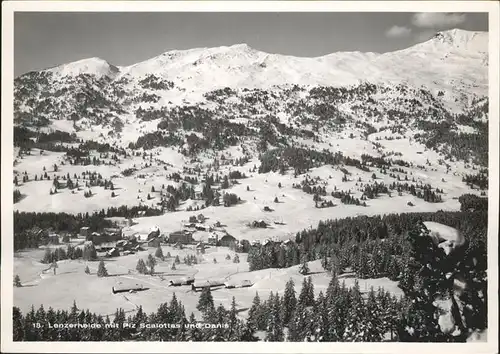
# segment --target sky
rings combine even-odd
[[[306,57],[315,57],[339,51],[384,52],[406,48],[418,42],[425,41],[438,31],[456,28],[477,31],[488,31],[488,13],[391,13],[387,12],[371,13],[283,13],[222,13],[218,12],[190,13],[174,13],[144,12],[140,13],[38,12],[16,12],[14,18],[14,69],[16,77],[30,71],[39,70],[90,57],[99,57],[114,65],[122,66],[129,65],[151,58],[167,51],[245,43],[253,48],[267,52]]]

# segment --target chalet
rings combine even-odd
[[[203,198],[203,193],[198,191],[196,191],[195,194],[195,199],[198,200],[202,200]]]
[[[50,233],[52,234],[49,234],[48,238],[48,242],[51,244],[59,244],[59,235],[54,233]]]
[[[112,248],[112,249],[106,252],[106,257],[116,257],[120,256],[120,253],[118,249],[116,248]]]
[[[144,242],[149,240],[149,234],[143,233],[138,233],[140,234],[136,234],[135,237],[136,241],[140,242]]]
[[[250,287],[254,284],[249,280],[230,280],[224,283],[225,287],[229,289],[232,288],[241,288]]]
[[[116,247],[124,249],[129,243],[127,240],[121,240],[117,242],[116,243]]]
[[[161,245],[161,239],[159,238],[153,238],[155,239],[151,239],[147,241],[147,245],[150,247],[157,247]]]
[[[92,241],[95,245],[99,245],[104,243],[115,242],[120,239],[121,239],[121,235],[116,233],[111,234],[107,233],[102,233],[94,232],[84,238],[88,241]]]
[[[206,249],[207,247],[204,242],[199,242],[196,244],[196,248],[197,250]]]
[[[283,243],[280,241],[270,239],[266,239],[262,242],[262,246],[265,247],[272,247],[276,245],[280,245]]]
[[[113,238],[116,238],[117,240],[122,238],[122,229],[120,228],[104,228],[103,230],[103,234],[105,234]]]
[[[134,246],[131,249],[131,251],[138,252],[138,251],[142,251],[145,250],[141,247],[142,246],[138,244]]]
[[[195,225],[195,229],[199,231],[205,231],[209,232],[213,230],[212,229],[210,226],[199,223]]]
[[[149,240],[160,236],[160,231],[159,227],[153,227],[149,233],[147,239]]]
[[[127,292],[133,293],[134,292],[147,290],[149,288],[144,287],[143,284],[127,284],[117,283],[116,285],[112,287],[112,293],[114,294],[118,293]]]
[[[202,280],[200,281],[195,281],[191,284],[192,290],[196,292],[208,287],[209,288],[221,287],[224,286],[224,281],[220,280]]]
[[[170,243],[174,243],[189,244],[193,242],[192,234],[191,232],[181,231],[177,231],[169,234],[168,241]]]
[[[252,227],[257,228],[267,228],[268,224],[263,220],[259,220],[257,221],[253,221],[252,223]]]
[[[217,233],[213,233],[208,237],[207,242],[210,245],[217,245],[217,244],[219,240],[219,235]]]
[[[230,235],[227,234],[221,238],[218,243],[219,247],[220,246],[230,247],[235,245],[237,241],[236,238]]]
[[[79,234],[83,237],[87,238],[90,234],[90,230],[89,227],[82,227],[80,228],[80,232]]]
[[[173,279],[168,282],[170,282],[170,286],[174,286],[189,285],[193,284],[195,280],[193,276],[188,276],[180,278],[176,279]]]
[[[116,248],[116,243],[114,242],[103,242],[99,244],[98,244],[96,248],[97,251],[102,252],[107,252],[113,249],[114,248]]]
[[[27,231],[31,238],[32,237],[34,239],[38,239],[42,241],[48,242],[49,232],[48,230],[41,229],[40,227],[36,226],[33,227]]]

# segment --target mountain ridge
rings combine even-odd
[[[245,43],[234,44],[229,46],[209,47],[201,47],[184,50],[171,50],[140,62],[125,66],[121,66],[115,65],[104,59],[98,57],[84,58],[73,62],[61,64],[48,68],[35,71],[43,71],[60,72],[67,75],[71,73],[71,68],[76,68],[76,74],[85,73],[96,74],[96,72],[85,72],[93,68],[97,70],[97,74],[102,75],[107,73],[103,73],[100,67],[108,65],[113,73],[118,72],[117,77],[129,74],[131,70],[154,60],[163,60],[168,59],[172,60],[183,56],[187,57],[199,55],[199,59],[226,53],[247,54],[257,59],[264,59],[270,56],[277,58],[300,61],[313,60],[322,62],[344,57],[361,57],[361,59],[370,59],[387,56],[394,53],[401,53],[415,49],[428,49],[430,45],[439,42],[442,44],[453,45],[467,49],[470,42],[479,37],[476,41],[476,47],[482,47],[483,51],[487,53],[487,44],[488,32],[470,31],[455,29],[437,32],[431,39],[404,49],[384,53],[352,51],[342,51],[334,52],[319,56],[310,57],[287,55],[267,52],[255,49]],[[98,61],[102,65],[95,65]]]
[[[269,118],[274,126],[280,133],[272,141],[273,146],[292,133],[300,137],[305,133],[299,129],[317,130],[320,123],[336,129],[346,122],[361,125],[362,133],[389,128],[425,138],[432,137],[429,133],[418,135],[423,125],[430,132],[435,125],[448,129],[443,123],[454,121],[453,130],[477,132],[481,124],[474,121],[487,119],[487,98],[488,78],[487,57],[479,51],[486,35],[452,30],[423,43],[425,51],[416,48],[386,54],[343,52],[315,58],[286,57],[257,51],[244,44],[216,48],[169,52],[129,67],[116,67],[101,58],[89,58],[47,70],[28,73],[14,80],[14,123],[32,129],[52,129],[78,133],[85,140],[114,141],[123,146],[141,146],[150,138],[156,144],[184,142],[185,136],[171,136],[166,133],[176,131],[191,134],[193,127],[206,138],[201,148],[237,143],[231,135],[239,135],[243,140],[259,131]],[[212,129],[227,130],[224,142],[213,144]],[[233,126],[222,129],[219,125],[222,121]],[[160,136],[150,136],[159,129],[165,130]]]

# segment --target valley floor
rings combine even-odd
[[[139,258],[146,260],[149,253],[154,254],[155,248],[150,248],[137,254],[104,259],[109,276],[101,278],[96,275],[98,262],[87,262],[80,260],[66,260],[58,262],[58,268],[55,276],[52,270],[45,271],[50,265],[40,263],[44,253],[43,249],[21,251],[15,254],[14,263],[14,274],[19,274],[23,287],[14,287],[14,306],[19,307],[24,314],[34,305],[36,310],[42,303],[44,308],[69,309],[75,300],[79,309],[88,309],[93,312],[112,316],[117,308],[123,308],[128,314],[133,314],[140,305],[146,313],[156,311],[160,304],[170,301],[174,293],[183,304],[188,316],[192,311],[199,320],[201,315],[196,308],[200,293],[192,291],[190,286],[169,287],[169,280],[176,279],[186,276],[194,276],[196,280],[237,281],[249,280],[253,285],[246,288],[227,289],[222,287],[212,291],[215,306],[220,304],[229,309],[234,295],[240,316],[245,317],[254,297],[257,292],[262,299],[267,299],[271,291],[283,293],[287,280],[294,279],[296,291],[299,294],[304,276],[298,273],[299,266],[282,269],[268,269],[249,272],[245,254],[239,254],[240,263],[233,263],[234,252],[224,247],[208,247],[205,254],[197,256],[201,262],[192,266],[178,263],[176,271],[170,269],[176,255],[182,260],[185,255],[196,255],[196,251],[190,247],[180,250],[167,246],[162,246],[163,254],[170,252],[172,258],[168,258],[163,262],[159,260],[153,276],[138,274],[135,268]],[[321,291],[325,292],[331,277],[321,266],[320,260],[309,262],[310,274],[313,281],[316,296]],[[376,290],[381,287],[398,296],[403,295],[396,283],[386,278],[378,279],[358,279],[362,292],[369,291],[371,286]],[[112,287],[118,285],[134,285],[139,283],[150,289],[133,293],[112,293]],[[356,278],[349,273],[340,277],[347,287],[353,286]],[[89,266],[91,274],[84,274],[85,265]],[[225,259],[228,254],[232,257],[229,261]],[[212,263],[215,257],[217,264]]]

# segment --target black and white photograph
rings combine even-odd
[[[222,2],[190,2],[121,3],[117,2],[15,2],[4,7],[2,82],[2,316],[2,351],[63,351],[98,350],[181,352],[304,352],[395,351],[394,343],[412,343],[413,352],[423,350],[416,343],[440,343],[441,350],[498,352],[498,29],[498,3],[485,1],[438,4],[382,2],[357,8],[344,2],[326,5],[298,2]],[[464,342],[478,347],[446,347]]]

